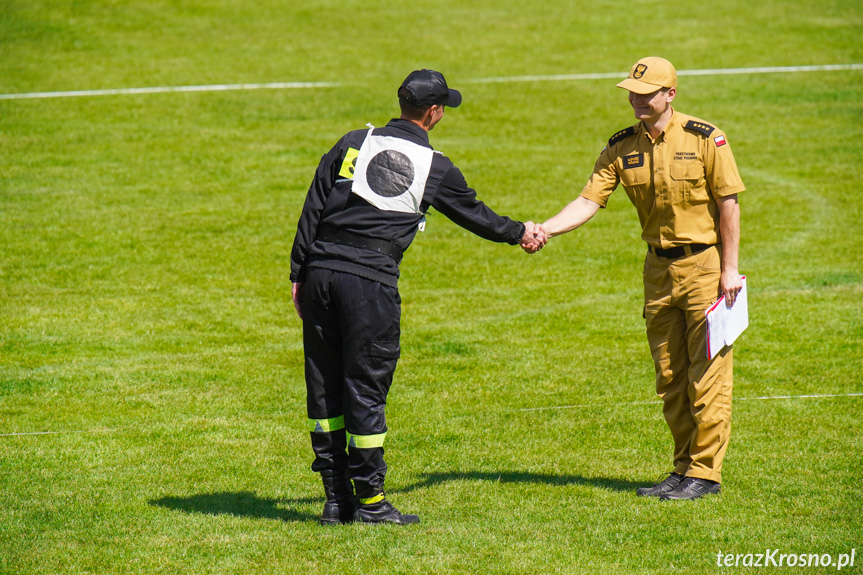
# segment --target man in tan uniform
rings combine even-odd
[[[670,61],[650,56],[635,63],[627,79],[616,85],[629,91],[629,101],[639,122],[613,135],[599,157],[590,178],[579,197],[541,226],[549,238],[578,228],[605,206],[611,193],[622,183],[638,214],[648,248],[643,270],[646,329],[656,373],[656,387],[674,442],[673,471],[659,484],[638,490],[638,495],[674,499],[693,499],[720,491],[722,461],[729,441],[732,386],[732,351],[727,347],[712,360],[707,360],[705,312],[722,293],[731,306],[743,284],[738,272],[739,212],[737,194],[744,190],[726,135],[710,123],[677,112],[671,105],[676,95],[677,75]]]

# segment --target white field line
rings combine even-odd
[[[45,435],[71,434],[94,433],[113,433],[116,429],[98,429],[94,430],[82,430],[60,431],[45,431],[29,432],[7,433],[0,434],[0,437],[30,436]]]
[[[746,74],[788,73],[818,72],[852,70],[863,70],[863,64],[850,64],[846,65],[821,65],[805,66],[771,67],[734,68],[718,69],[684,70],[677,70],[677,76],[737,75]],[[498,83],[521,82],[554,81],[569,81],[603,79],[624,79],[628,72],[620,73],[580,74],[564,75],[549,75],[494,77],[465,80],[464,83]]]
[[[70,91],[0,94],[0,100],[82,97],[187,92],[212,92],[217,91],[336,88],[345,85],[338,82],[288,82],[278,83],[226,84],[193,86],[155,87]],[[678,76],[733,75],[748,74],[824,72],[834,71],[863,70],[863,64],[846,64],[842,65],[827,65],[737,68],[690,70],[678,70]],[[467,79],[460,82],[468,84],[487,83],[540,82],[594,80],[601,79],[624,79],[628,72],[613,73],[568,74],[556,75],[508,76]]]
[[[516,409],[513,411],[526,412],[532,411],[555,410],[574,409],[597,408],[616,406],[658,405],[662,402],[658,400],[651,401],[643,401],[623,403],[615,403],[611,404],[607,403],[556,406]],[[762,396],[758,397],[745,397],[733,398],[733,401],[777,400],[786,399],[812,399],[835,398],[863,397],[863,393],[853,393],[849,394],[829,394],[807,395]]]
[[[155,87],[116,89],[29,93],[13,94],[0,94],[0,100],[78,97],[120,95],[146,94],[184,92],[203,92],[249,90],[282,89],[302,89],[331,88],[340,86],[342,84],[327,82],[294,82],[286,83],[229,84],[165,87]]]

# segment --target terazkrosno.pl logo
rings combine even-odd
[[[839,571],[846,567],[854,567],[856,555],[856,549],[852,549],[850,553],[845,553],[835,556],[831,554],[803,553],[781,553],[779,549],[768,549],[763,553],[753,553],[739,554],[718,552],[716,557],[718,566],[723,567],[830,567]]]

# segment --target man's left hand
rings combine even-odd
[[[742,287],[742,281],[737,269],[731,270],[724,270],[721,275],[721,282],[720,286],[722,294],[725,296],[726,306],[729,308],[733,306]]]

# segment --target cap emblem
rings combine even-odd
[[[644,75],[644,74],[647,70],[647,66],[644,64],[638,64],[633,74],[633,78],[636,79],[641,79]]]

